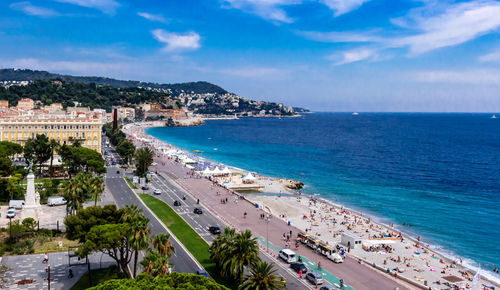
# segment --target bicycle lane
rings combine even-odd
[[[326,281],[332,285],[338,288],[340,287],[340,278],[338,278],[332,274],[320,267],[318,271]],[[302,261],[305,265],[306,264],[308,269],[315,271],[318,269],[318,265],[307,258],[301,255]],[[269,249],[278,252],[284,248],[279,247],[273,244],[274,243],[269,242]],[[265,238],[259,235],[258,240],[258,241],[263,247],[267,247],[267,243]],[[344,286],[340,289],[347,290],[353,290],[355,289],[344,282]]]

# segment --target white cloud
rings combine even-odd
[[[224,3],[228,4],[232,8],[239,9],[250,13],[255,14],[263,18],[280,23],[290,23],[295,21],[287,15],[287,13],[280,7],[282,6],[297,5],[303,2],[300,0],[225,0]]]
[[[329,59],[334,60],[334,65],[337,66],[364,60],[376,60],[378,56],[376,51],[372,49],[364,48],[359,48],[361,49],[356,49],[334,54],[329,57]]]
[[[445,8],[443,12],[430,17],[426,16],[430,12],[420,8],[415,12],[409,14],[408,18],[400,18],[393,21],[393,22],[405,28],[413,27],[421,32],[414,35],[394,39],[390,45],[396,47],[409,47],[410,53],[416,55],[431,51],[440,48],[461,44],[497,30],[500,26],[500,2],[492,1],[472,1],[472,2],[456,4]]]
[[[500,63],[500,50],[499,50],[486,54],[479,57],[479,61],[484,62],[493,62]]]
[[[144,12],[138,12],[137,14],[142,17],[148,20],[153,21],[162,22],[166,22],[166,20],[162,15],[156,14],[152,14]]]
[[[30,2],[19,2],[15,3],[11,3],[9,7],[13,9],[21,11],[26,14],[34,16],[45,17],[50,17],[59,16],[59,13],[51,9],[32,5]]]
[[[473,84],[480,85],[491,84],[500,85],[500,70],[496,69],[470,69],[472,70],[458,71],[444,70],[424,71],[420,71],[413,74],[412,77],[415,81],[430,83],[442,83],[465,84]]]
[[[322,3],[334,11],[334,15],[337,16],[344,14],[357,9],[364,3],[369,1],[371,0],[320,0],[321,4]]]
[[[372,32],[354,32],[348,31],[340,32],[334,31],[330,32],[308,31],[298,31],[297,33],[303,36],[308,39],[321,42],[329,42],[333,43],[348,42],[380,42],[384,41],[384,38],[379,36],[374,35]]]
[[[121,6],[117,1],[113,0],[54,0],[59,2],[72,4],[84,7],[97,9],[107,14],[114,14],[117,8]]]
[[[185,34],[178,34],[166,31],[162,29],[157,29],[152,31],[153,36],[160,42],[166,44],[164,50],[168,52],[172,52],[186,50],[195,50],[200,48],[200,36],[195,32],[189,32]]]

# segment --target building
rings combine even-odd
[[[145,118],[161,118],[166,120],[169,119],[177,120],[182,119],[186,119],[187,115],[185,111],[181,109],[173,110],[175,109],[158,109],[154,110],[150,110],[146,112],[145,113]]]
[[[29,111],[33,109],[35,105],[34,101],[33,100],[28,98],[24,98],[24,99],[19,100],[17,105],[17,109],[23,110],[25,111]]]
[[[7,100],[0,100],[0,108],[8,108],[9,104]]]
[[[33,138],[39,134],[45,135],[50,139],[55,139],[61,144],[71,144],[77,140],[85,147],[101,152],[101,134],[103,123],[103,119],[96,114],[81,114],[75,115],[66,113],[62,115],[58,114],[49,114],[44,111],[31,111],[25,114],[13,112],[6,114],[0,115],[0,141],[8,141],[24,145],[29,138]]]
[[[60,111],[63,110],[63,107],[61,103],[51,103],[53,104],[44,107],[44,109],[50,112]]]
[[[126,119],[131,120],[135,119],[135,108],[127,107],[116,107],[119,119]]]

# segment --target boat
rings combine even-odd
[[[498,118],[495,116],[495,114],[490,118],[494,119]]]
[[[355,116],[360,114],[357,112],[353,112],[352,115],[356,115]]]
[[[194,153],[203,153],[203,151],[199,150],[193,150]]]

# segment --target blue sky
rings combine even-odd
[[[207,80],[242,96],[260,100],[269,100],[319,111],[405,111],[428,112],[500,112],[500,1],[368,0],[226,0],[184,1],[80,0],[32,0],[28,1],[1,1],[0,6],[0,66],[36,69],[75,75],[93,75],[165,83]]]

